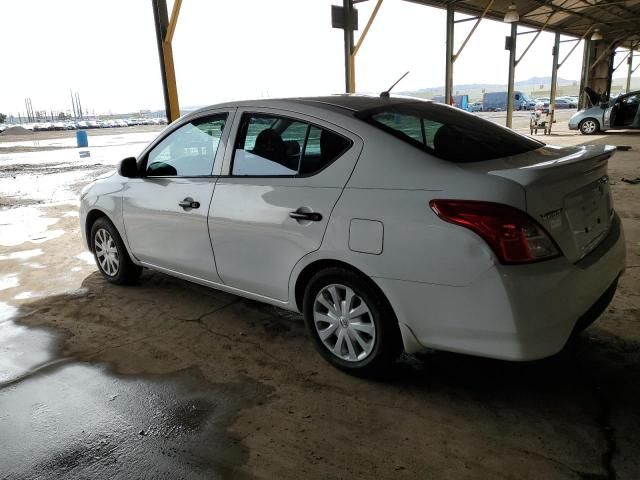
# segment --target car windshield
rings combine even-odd
[[[441,159],[458,163],[465,163],[482,161],[519,154],[541,148],[544,143],[516,133],[511,130],[463,111],[433,102],[413,102],[386,106],[356,113],[357,117],[406,142]]]

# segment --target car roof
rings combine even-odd
[[[302,105],[308,106],[345,113],[351,115],[354,113],[376,108],[387,106],[394,106],[404,104],[414,104],[417,102],[431,102],[428,100],[412,97],[395,96],[389,97],[383,97],[370,95],[350,94],[336,94],[336,95],[309,97],[299,97],[272,99],[249,100],[228,102],[209,106],[199,109],[189,114],[188,116],[197,115],[213,108],[256,107],[268,107],[286,109],[294,109]]]

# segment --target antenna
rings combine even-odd
[[[397,81],[390,86],[387,90],[380,93],[380,97],[383,98],[389,98],[390,96],[390,91],[403,79],[411,72],[408,71],[402,75]]]

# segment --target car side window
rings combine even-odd
[[[628,105],[638,105],[640,102],[640,95],[632,95],[624,99],[624,103]]]
[[[351,141],[326,129],[298,120],[286,117],[262,114],[245,114],[242,118],[235,147],[231,174],[235,176],[290,176],[313,175],[332,162],[351,146]]]
[[[146,171],[146,177],[188,177],[207,176],[211,175],[216,154],[228,114],[221,114],[214,116],[199,119],[184,125],[170,134],[155,147],[151,151],[148,156]]]
[[[438,130],[443,124],[418,116],[389,112],[383,112],[371,116],[373,120],[381,124],[386,126],[395,131],[405,135],[414,141],[432,149],[434,148],[434,138]]]

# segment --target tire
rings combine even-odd
[[[614,297],[617,289],[618,279],[616,279],[613,283],[585,314],[579,318],[572,332],[572,337],[582,332],[595,322],[606,310]]]
[[[579,125],[579,129],[582,134],[587,135],[592,135],[598,132],[600,128],[599,122],[595,119],[591,118],[586,118],[581,121]]]
[[[104,217],[100,217],[93,223],[90,234],[91,244],[91,249],[99,269],[104,278],[111,283],[119,285],[128,285],[136,283],[142,271],[142,267],[135,265],[132,261],[116,228],[108,218]]]
[[[329,363],[348,373],[368,377],[377,377],[386,373],[402,351],[402,342],[396,317],[386,298],[369,279],[351,270],[339,267],[332,267],[321,271],[313,276],[306,287],[303,302],[303,312],[308,331],[318,351]],[[350,297],[350,306],[342,302],[347,302]],[[335,298],[340,307],[334,308],[336,304]]]

